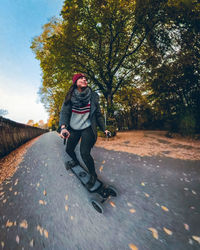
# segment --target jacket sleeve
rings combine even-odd
[[[57,130],[59,133],[61,129],[61,125],[65,125],[67,129],[69,126],[71,114],[71,104],[67,104],[67,106],[63,101],[63,103],[60,113],[59,126]]]
[[[100,128],[104,133],[105,131],[105,121],[103,116],[101,112],[99,101],[99,97],[97,94],[96,108],[97,106],[96,111],[96,117],[97,123]]]

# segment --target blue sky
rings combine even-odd
[[[59,17],[59,16],[64,0],[1,0],[0,7],[0,109],[6,109],[10,113],[5,117],[22,123],[27,123],[28,119],[32,119],[36,122],[42,120],[47,121],[48,115],[40,101],[40,99],[37,93],[42,83],[41,72],[39,61],[35,59],[35,56],[30,48],[32,39],[42,33],[42,26],[50,20],[54,16]]]

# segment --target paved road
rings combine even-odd
[[[96,162],[96,167],[101,178],[117,187],[120,193],[119,197],[108,201],[103,215],[96,212],[89,202],[89,194],[70,171],[65,171],[64,162],[67,158],[62,141],[54,131],[41,136],[27,152],[17,171],[11,179],[4,182],[0,187],[0,249],[49,249],[62,250],[66,249],[91,250],[101,249],[105,250],[148,249],[156,250],[167,249],[173,250],[200,249],[200,201],[200,162],[176,160],[168,158],[150,157],[141,157],[129,153],[109,151],[95,146],[92,152]]]

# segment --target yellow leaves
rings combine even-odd
[[[166,233],[169,235],[172,235],[173,234],[172,231],[171,231],[168,229],[164,227],[163,228],[163,229],[165,232]]]
[[[145,186],[145,183],[143,182],[140,184],[143,186]]]
[[[156,229],[152,228],[148,228],[152,233],[153,237],[156,239],[158,239],[158,233]]]
[[[105,164],[105,160],[101,162],[103,163],[101,164]]]
[[[47,239],[49,235],[48,236],[48,231],[40,226],[39,224],[37,227],[37,231],[39,231],[41,236],[44,234],[44,235]]]
[[[188,224],[184,224],[184,226],[185,230],[189,231],[189,225]]]
[[[24,220],[20,223],[20,227],[23,228],[27,229],[28,228],[28,224],[26,220]]]
[[[137,211],[134,209],[130,209],[130,211],[129,209],[130,213],[135,213]]]
[[[102,165],[99,169],[100,173],[101,171],[102,173],[103,167]]]
[[[34,246],[34,240],[32,239],[29,244],[31,248],[32,247]]]
[[[38,225],[37,227],[37,231],[39,231],[41,236],[43,235],[43,231],[44,229]]]
[[[110,200],[110,204],[112,207],[116,207],[115,203],[111,201]]]
[[[160,207],[163,209],[163,210],[168,212],[169,210],[167,207],[163,206]]]
[[[44,230],[44,235],[47,239],[48,237],[48,232],[45,228]]]
[[[1,242],[2,250],[4,248],[5,244],[2,240]]]
[[[17,178],[14,184],[16,186],[18,184],[18,180]]]
[[[68,205],[66,205],[65,208],[66,211],[68,211]]]
[[[39,199],[39,204],[44,205],[48,204],[45,202],[47,201],[40,200]]]
[[[44,189],[43,193],[46,197],[47,194],[46,189],[45,191]]]
[[[200,244],[200,237],[198,236],[192,236],[192,238]]]
[[[137,246],[131,243],[130,245],[129,243],[129,248],[132,250],[138,250]]]
[[[146,197],[150,197],[149,194],[145,193],[144,193]]]
[[[18,245],[20,240],[18,234],[16,237],[16,243],[17,241]]]
[[[13,222],[12,222],[8,220],[6,224],[6,227],[10,227],[13,226]]]

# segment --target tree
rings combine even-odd
[[[45,94],[51,89],[58,92],[63,89],[63,84],[71,78],[73,72],[81,72],[86,73],[91,80],[94,87],[102,93],[106,100],[109,117],[113,115],[113,98],[120,87],[128,83],[135,76],[135,70],[140,64],[138,53],[146,38],[162,16],[163,14],[161,10],[166,1],[162,0],[158,1],[142,0],[144,1],[112,0],[84,0],[80,1],[74,0],[70,1],[65,0],[61,13],[63,20],[53,20],[44,26],[44,30],[42,34],[34,39],[31,47],[36,54],[37,59],[39,59],[43,72],[43,82],[42,93]]]
[[[32,126],[34,125],[34,120],[29,120],[27,123],[27,125]]]

